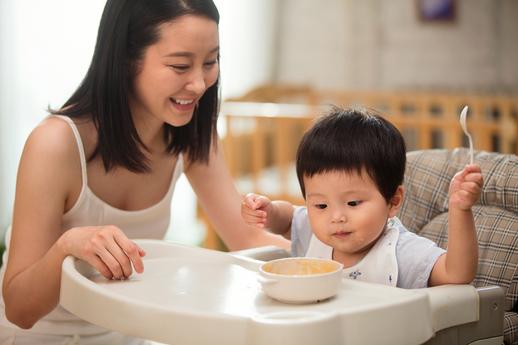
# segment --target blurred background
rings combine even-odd
[[[257,191],[300,201],[291,163],[299,136],[326,104],[374,106],[388,114],[404,133],[411,149],[465,146],[457,120],[460,107],[467,103],[470,107],[470,119],[477,149],[516,153],[516,120],[518,112],[518,0],[215,0],[220,11],[221,75],[223,104],[220,130],[230,167],[241,192]],[[59,107],[77,87],[85,73],[91,58],[104,0],[0,0],[0,236],[10,223],[18,161],[27,135],[46,115],[46,107]],[[207,242],[207,235],[211,230],[186,180],[182,177],[175,192],[171,227],[167,239],[183,243],[218,247],[217,238]],[[232,149],[238,146],[243,149],[239,152]]]

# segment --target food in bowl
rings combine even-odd
[[[282,302],[293,303],[306,303],[315,302],[327,299],[336,295],[342,278],[342,274],[343,264],[332,260],[316,258],[297,257],[274,260],[265,263],[260,266],[259,272],[260,276],[259,280],[262,285],[263,292],[270,297]]]

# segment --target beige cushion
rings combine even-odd
[[[472,284],[477,287],[497,284],[505,289],[505,316],[504,333],[506,344],[513,344],[518,341],[518,256],[518,157],[514,155],[483,152],[475,152],[475,162],[481,166],[484,179],[484,186],[480,200],[473,208],[479,243],[479,265],[476,277]],[[426,150],[409,152],[405,180],[406,197],[399,216],[408,229],[434,241],[441,247],[446,248],[447,235],[448,188],[452,177],[468,163],[468,152],[465,148],[453,150]]]

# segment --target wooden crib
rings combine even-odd
[[[459,94],[408,92],[357,92],[338,90],[313,90],[307,87],[287,86],[266,86],[254,90],[241,98],[224,102],[221,110],[220,129],[225,156],[231,172],[241,193],[255,192],[268,195],[273,199],[284,199],[300,205],[303,201],[299,189],[294,166],[294,158],[298,144],[305,130],[312,124],[313,120],[327,109],[330,104],[346,107],[362,106],[378,110],[399,128],[405,138],[409,151],[421,149],[442,148],[453,148],[467,145],[467,140],[459,124],[459,115],[462,108],[468,104],[468,128],[472,134],[476,149],[506,153],[518,153],[517,138],[518,97],[471,94]],[[198,214],[209,229],[203,246],[214,249],[224,249],[202,210],[198,207]]]

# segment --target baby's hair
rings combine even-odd
[[[404,140],[398,129],[391,123],[374,110],[362,108],[351,108],[345,109],[334,106],[329,112],[318,119],[314,126],[305,133],[298,148],[296,162],[296,171],[303,196],[306,197],[303,178],[326,172],[339,171],[348,173],[355,172],[359,174],[364,170],[374,182],[387,202],[392,198],[398,187],[403,183],[406,161],[406,148]]]

